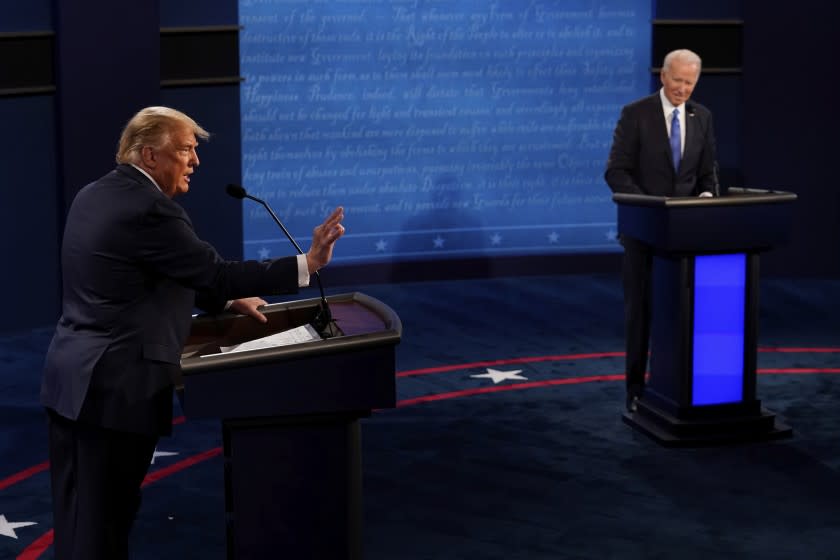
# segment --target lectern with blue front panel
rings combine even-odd
[[[759,254],[787,241],[791,228],[794,193],[730,188],[726,196],[711,198],[671,198],[616,193],[613,198],[618,208],[618,232],[646,244],[654,251],[650,376],[636,411],[623,415],[626,422],[666,446],[687,446],[790,437],[793,431],[762,406],[756,395],[756,365],[759,299]]]

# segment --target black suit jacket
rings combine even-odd
[[[685,144],[679,172],[674,171],[666,123],[659,92],[623,106],[614,134],[605,174],[605,179],[613,192],[630,193],[672,197],[697,195],[706,190],[717,194],[716,157],[716,146],[711,112],[702,105],[690,101],[686,103],[685,128]]]
[[[130,165],[120,165],[112,172],[83,188],[74,199],[68,215],[62,246],[63,299],[62,312],[46,357],[40,403],[65,417],[123,431],[152,434],[168,434],[171,430],[173,381],[180,372],[180,355],[189,329],[194,305],[211,312],[222,311],[225,301],[241,297],[296,292],[298,280],[297,261],[294,256],[266,262],[232,262],[223,260],[212,246],[197,237],[183,208],[162,193],[146,176]]]

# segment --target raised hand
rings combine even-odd
[[[310,275],[328,264],[331,259],[335,242],[344,234],[345,229],[341,222],[344,217],[343,207],[338,206],[323,223],[313,229],[313,234],[312,243],[309,250],[306,254],[307,263]]]

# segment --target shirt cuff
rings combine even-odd
[[[305,253],[297,255],[298,277],[298,287],[305,287],[309,285],[310,279],[310,275],[308,269],[308,264]]]

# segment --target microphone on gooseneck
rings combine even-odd
[[[325,295],[318,270],[311,274],[315,276],[319,289],[321,302],[319,310],[312,322],[313,325],[322,337],[327,338],[333,335],[332,330],[328,328],[332,321],[332,315],[327,301]],[[298,252],[299,254],[304,255],[304,252],[268,204],[263,200],[247,193],[246,189],[241,186],[229,183],[226,187],[226,191],[229,196],[238,199],[248,198],[257,202],[264,206],[275,222],[280,228]]]

